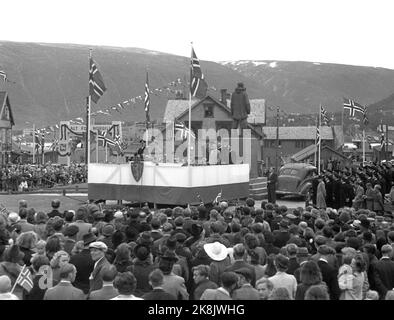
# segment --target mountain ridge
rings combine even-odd
[[[144,95],[146,69],[149,73],[150,89],[169,87],[168,84],[179,79],[181,83],[171,88],[172,92],[164,90],[151,95],[151,118],[161,122],[163,118],[167,100],[175,98],[175,90],[188,91],[190,58],[142,48],[85,45],[81,44],[47,43],[0,41],[0,68],[7,73],[10,82],[0,84],[0,89],[8,92],[17,128],[23,128],[27,126],[26,122],[34,123],[38,126],[54,125],[61,120],[67,120],[79,117],[85,118],[85,103],[88,92],[89,62],[89,48],[93,49],[93,57],[103,77],[107,90],[96,105],[92,104],[92,112],[109,108],[132,98]],[[201,67],[210,88],[209,93],[220,99],[220,89],[225,88],[231,93],[239,81],[244,82],[250,98],[264,98],[268,106],[279,106],[287,112],[313,113],[318,112],[318,105],[323,104],[329,112],[336,112],[342,109],[342,97],[352,98],[362,104],[369,105],[393,95],[394,70],[377,67],[356,66],[303,61],[255,60],[224,61],[218,62],[200,60]],[[145,117],[143,98],[125,107],[122,113],[112,112],[111,117],[97,116],[96,120],[100,122],[108,122],[112,120],[135,121],[143,121]]]

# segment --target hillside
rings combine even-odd
[[[97,105],[92,105],[92,111],[103,110],[129,99],[144,95],[145,69],[149,69],[150,89],[161,88],[180,78],[183,83],[170,89],[186,90],[190,63],[190,58],[137,48],[96,47],[66,44],[18,43],[2,41],[0,45],[0,69],[5,70],[11,82],[0,82],[0,90],[8,90],[17,129],[27,126],[26,122],[35,123],[38,127],[53,125],[61,121],[85,116],[85,98],[88,94],[89,48],[93,48],[93,56],[104,79],[107,90]],[[342,97],[350,97],[363,104],[370,104],[388,97],[394,92],[394,70],[379,68],[307,62],[262,61],[236,61],[219,63],[206,61],[200,61],[212,95],[219,97],[221,88],[225,88],[232,92],[237,82],[243,81],[251,98],[265,98],[268,106],[278,105],[287,112],[312,113],[317,112],[317,107],[321,102],[331,113],[342,109]],[[121,120],[126,121],[143,121],[145,116],[143,102],[139,101],[126,107],[122,113],[112,112],[111,116],[98,116],[97,121]],[[151,94],[151,118],[162,121],[167,98],[174,98],[174,92],[163,91],[155,95]]]
[[[80,45],[0,42],[0,68],[6,72],[9,80],[13,82],[0,83],[0,90],[8,90],[17,129],[26,126],[25,121],[34,122],[39,126],[44,126],[56,124],[61,120],[67,120],[78,117],[85,117],[85,98],[88,94],[89,52],[89,47]],[[101,110],[115,105],[131,98],[144,95],[146,68],[149,68],[149,80],[151,90],[164,87],[180,78],[183,85],[188,81],[190,62],[189,58],[141,49],[133,48],[93,47],[93,57],[104,79],[107,90],[97,104],[92,104],[92,111]],[[251,97],[260,97],[259,84],[232,70],[214,62],[201,61],[202,68],[210,87],[218,88],[209,92],[219,97],[221,88],[234,88],[238,81],[245,81]],[[104,116],[98,116],[97,121],[111,120],[142,121],[145,116],[143,102],[139,101],[126,107],[122,113],[112,112],[112,117]],[[151,118],[162,120],[168,98],[174,98],[174,93],[163,91],[157,95],[151,94]],[[180,90],[187,85],[169,88]]]
[[[381,68],[310,62],[262,61],[225,61],[220,63],[259,83],[260,83],[264,97],[274,105],[280,105],[284,110],[304,113],[317,112],[320,104],[324,105],[329,112],[341,111],[342,105],[342,97],[352,98],[362,104],[369,105],[394,93],[394,70]]]

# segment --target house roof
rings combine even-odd
[[[4,111],[4,108],[8,106],[9,114],[9,120],[12,126],[15,125],[11,107],[9,100],[8,95],[6,91],[0,91],[0,116],[2,116]]]
[[[296,162],[301,161],[308,158],[313,155],[316,151],[317,146],[314,144],[311,145],[303,149],[291,156],[291,159]],[[322,150],[327,149],[332,152],[340,156],[345,159],[346,157],[345,155],[337,151],[326,145],[323,145],[321,148]]]
[[[316,136],[316,126],[300,126],[298,127],[279,127],[279,140],[315,140]],[[331,127],[327,126],[320,127],[321,140],[333,140],[334,138],[333,132]],[[263,127],[263,131],[266,140],[276,140],[276,133],[277,127]]]
[[[163,122],[171,122],[178,118],[188,110],[189,104],[189,100],[168,100],[164,116]],[[265,99],[251,99],[250,102],[251,107],[251,111],[247,119],[248,123],[253,124],[265,124]],[[229,112],[231,112],[230,105],[230,100],[227,100],[227,104],[225,105],[220,101],[208,94],[207,97],[201,100],[197,99],[192,99],[192,109],[198,105],[199,103],[207,98],[211,98],[213,100],[219,105],[225,109]]]
[[[189,104],[189,100],[169,100],[166,109],[163,122],[171,122],[179,118],[188,113]],[[191,110],[196,107],[204,101],[210,99],[216,103],[220,107],[230,114],[231,114],[231,109],[220,101],[208,94],[205,98],[201,99],[196,99],[192,100]],[[261,138],[263,137],[261,133],[256,130],[251,124],[255,124],[258,122],[250,122],[248,117],[248,126],[255,134]],[[255,114],[259,114],[257,110],[255,110]],[[261,102],[260,105],[261,107]]]

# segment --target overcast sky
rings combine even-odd
[[[71,43],[142,48],[185,56],[190,56],[190,42],[193,41],[198,59],[215,61],[232,60],[280,60],[325,62],[382,67],[394,69],[394,21],[392,17],[394,10],[394,1],[390,0],[199,0],[69,0],[65,1],[47,0],[12,0],[3,2],[1,6],[2,11],[0,40],[56,43]]]

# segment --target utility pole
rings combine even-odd
[[[279,141],[279,107],[277,107],[276,122],[276,145],[275,162],[275,167],[277,173],[278,171],[278,159]]]
[[[385,160],[388,160],[388,144],[389,146],[388,139],[388,125],[386,122],[385,129],[386,127],[386,131],[385,134],[386,132],[385,147],[385,152],[384,157],[385,155]]]

